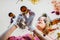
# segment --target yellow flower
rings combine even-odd
[[[58,34],[58,39],[60,37],[60,33],[56,33]]]
[[[31,0],[32,5],[33,4],[36,4],[40,1],[38,0]]]

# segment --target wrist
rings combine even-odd
[[[18,28],[18,25],[15,25],[16,28]]]
[[[30,31],[34,31],[36,28],[32,26],[29,26],[29,29]]]

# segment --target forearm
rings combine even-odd
[[[38,36],[40,40],[45,40],[45,37],[44,39],[43,34],[41,35],[42,32],[40,31],[35,27],[34,28],[34,24],[33,26],[29,26],[29,28],[32,32]]]
[[[33,31],[35,35],[36,34],[40,40],[46,40],[46,39],[42,37],[43,36],[38,33],[39,32]]]
[[[7,40],[8,38],[17,27],[15,25],[11,27],[1,35],[0,40]]]

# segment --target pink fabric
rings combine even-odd
[[[36,35],[32,37],[35,37],[32,39],[36,40],[40,40]],[[30,37],[31,38],[31,36],[30,36],[31,34],[26,34],[28,35],[24,35]]]
[[[32,39],[36,40],[40,40],[37,36],[33,36],[33,39],[31,35],[30,37],[30,34],[27,34],[27,35],[17,37],[13,36],[9,37],[8,40],[32,40]]]

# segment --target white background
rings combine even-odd
[[[51,14],[52,10],[53,12],[53,7],[51,3],[51,0],[40,0],[38,4],[34,5],[29,1],[31,0],[24,0],[22,3],[21,1],[16,4],[17,0],[0,0],[0,35],[5,32],[8,28],[10,20],[9,16],[8,18],[8,13],[11,12],[12,12],[16,15],[20,13],[20,10],[19,10],[22,5],[25,5],[26,6],[34,12],[35,12],[36,16],[35,15],[35,20],[38,20],[36,19],[44,13],[48,13],[47,14],[50,18],[52,20],[58,17],[60,17],[60,16],[54,15],[56,14]],[[26,30],[22,30],[18,28],[19,29],[17,29],[11,34],[16,36],[20,35],[24,35],[22,34],[30,33],[25,29]]]

